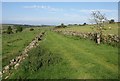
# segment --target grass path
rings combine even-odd
[[[99,45],[97,45],[93,42],[86,40],[78,40],[74,38],[73,39],[71,38],[60,35],[57,34],[52,32],[48,32],[48,35],[45,41],[46,44],[47,42],[47,46],[50,47],[51,51],[58,52],[62,55],[65,60],[69,62],[69,63],[72,68],[77,70],[76,75],[78,76],[75,78],[95,78],[97,76],[98,78],[105,77],[103,78],[113,77],[117,77],[118,68],[117,61],[118,61],[117,59],[118,55],[117,51],[118,49],[110,46],[104,45],[97,46]]]
[[[23,77],[31,79],[66,79],[64,78],[71,79],[117,79],[118,77],[118,49],[119,48],[106,45],[100,44],[102,45],[97,45],[92,41],[87,40],[83,39],[80,39],[76,37],[66,36],[50,31],[48,31],[45,36],[43,40],[40,43],[40,47],[46,50],[46,52],[53,54],[52,56],[54,56],[61,57],[62,59],[61,61],[54,65],[46,66],[40,69],[35,72],[27,71],[27,72],[23,69],[25,65],[16,71],[11,77],[11,78],[15,78]],[[35,60],[33,59],[37,57],[34,57],[35,54],[33,54],[30,60]],[[40,53],[36,54],[39,55],[39,54]]]

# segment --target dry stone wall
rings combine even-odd
[[[120,44],[120,37],[117,35],[112,34],[104,35],[100,35],[99,33],[91,32],[84,33],[72,31],[66,31],[58,30],[54,30],[54,31],[62,34],[67,35],[77,36],[81,38],[93,40],[96,42],[99,40],[102,44],[103,43],[104,43],[112,45],[118,45],[119,42]],[[99,38],[100,38],[101,39],[99,39]]]
[[[39,41],[41,41],[43,36],[45,33],[46,32],[43,32],[41,33],[35,37],[29,45],[25,48],[21,54],[22,55],[17,56],[17,57],[10,60],[9,64],[4,67],[3,68],[2,72],[0,72],[0,76],[1,78],[3,74],[6,74],[6,77],[4,79],[10,78],[9,77],[11,74],[12,73],[11,70],[16,69],[17,69],[23,60],[27,57],[28,57],[28,52],[33,48],[39,45]]]

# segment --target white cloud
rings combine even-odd
[[[57,8],[45,5],[32,5],[30,6],[23,6],[23,8],[30,9],[46,9],[46,10],[55,12],[56,11],[68,11],[62,8]],[[93,11],[99,11],[103,13],[109,13],[107,12],[117,13],[118,10],[104,9],[78,9],[72,8],[68,10],[73,11],[74,11],[86,13],[91,13]]]
[[[51,11],[63,11],[63,9],[61,8],[56,8],[44,5],[33,5],[31,6],[23,6],[23,8],[30,9],[45,9]]]

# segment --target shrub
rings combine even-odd
[[[3,31],[2,33],[5,34],[3,33],[7,33],[7,31]]]
[[[35,29],[31,28],[30,27],[30,31],[33,31]]]
[[[8,33],[6,34],[12,34],[13,32],[11,26],[9,26],[6,32]]]
[[[62,23],[61,24],[61,25],[55,27],[58,28],[63,28],[68,27]]]
[[[22,32],[23,31],[23,27],[19,27],[21,26],[17,27],[16,34],[18,32]]]
[[[109,22],[110,24],[115,23],[114,19],[111,19]]]
[[[64,27],[68,27],[66,26],[62,23],[61,22],[61,27],[66,28]]]

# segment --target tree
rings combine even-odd
[[[105,14],[100,13],[100,11],[93,11],[91,15],[92,15],[93,19],[94,23],[95,21],[96,27],[98,27],[101,31],[101,27],[104,27],[106,22],[108,22],[107,17],[106,19]]]
[[[109,22],[110,24],[115,23],[114,19],[111,19]]]
[[[77,26],[77,24],[73,24],[76,26]]]
[[[65,26],[64,25],[64,23],[61,23],[61,27]]]
[[[92,19],[91,20],[93,25],[94,22],[94,27],[98,28],[97,29],[97,31],[95,32],[97,32],[95,36],[96,36],[95,39],[96,37],[96,41],[99,45],[100,43],[100,41],[103,29],[105,29],[102,27],[104,27],[107,22],[108,24],[108,21],[104,14],[100,14],[102,13],[99,11],[93,11],[91,15],[92,15]]]
[[[64,25],[64,23],[61,23],[61,25],[55,27],[58,28],[64,28],[68,26]]]
[[[83,26],[87,24],[85,23],[83,23]]]
[[[64,23],[61,23],[61,27],[65,28],[66,27],[68,26],[64,25]]]
[[[22,32],[23,31],[23,27],[19,26],[18,25],[16,32],[17,33],[18,32]]]
[[[7,34],[12,34],[13,32],[11,26],[9,26],[7,30]]]
[[[35,29],[31,28],[30,27],[30,31],[33,31]]]

